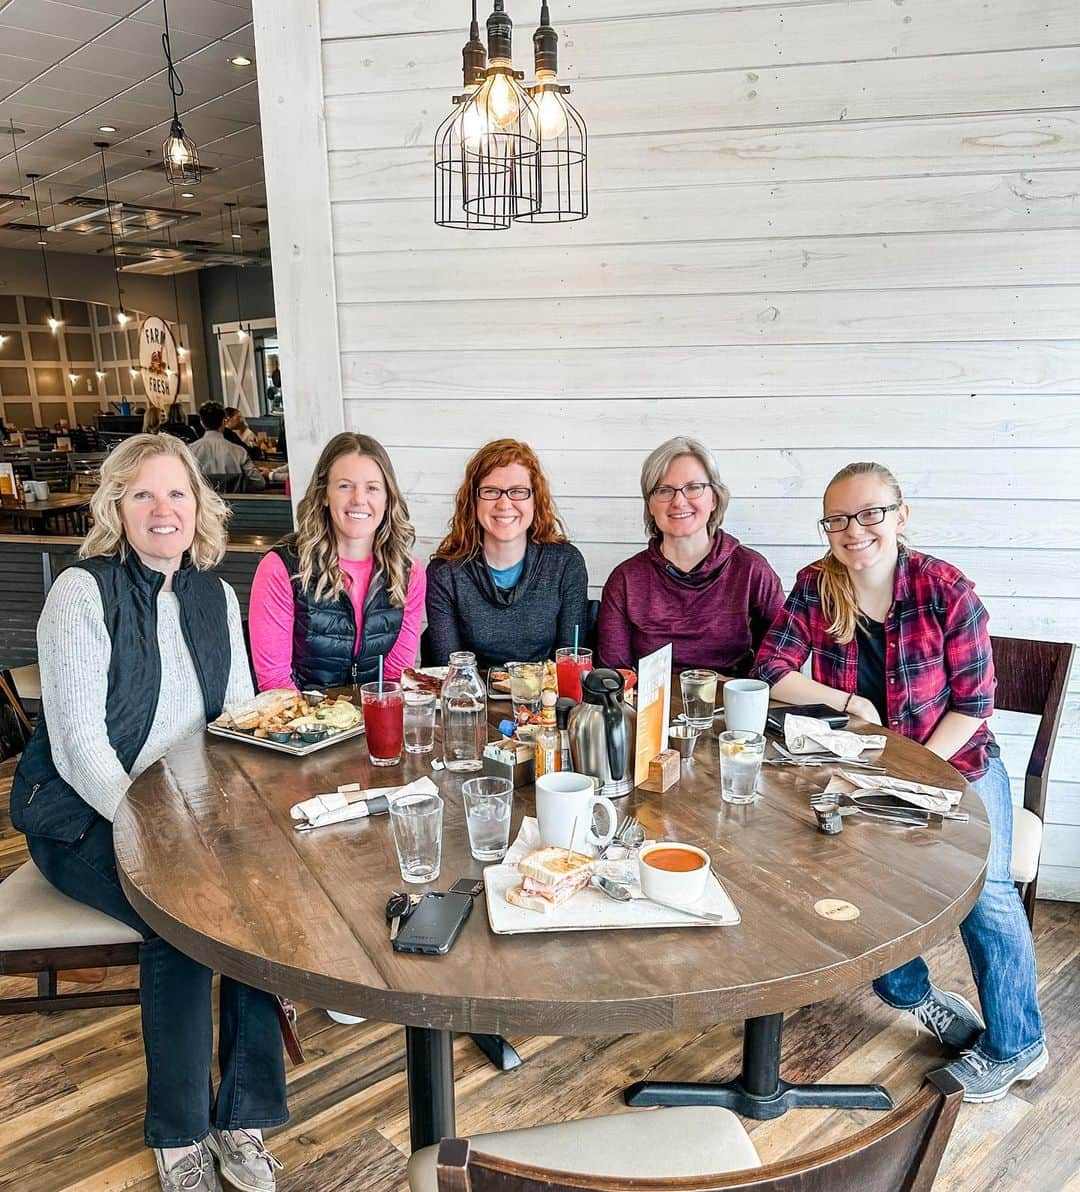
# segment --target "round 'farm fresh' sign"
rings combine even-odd
[[[179,369],[176,342],[168,325],[159,317],[153,316],[145,319],[140,330],[140,345],[139,356],[140,370],[147,398],[153,405],[164,406],[171,404],[176,397],[179,389]]]

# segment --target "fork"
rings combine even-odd
[[[900,808],[895,811],[883,808],[868,808],[863,806],[850,795],[832,792],[822,792],[810,797],[811,809],[818,810],[836,806],[845,807],[860,813],[870,818],[911,826],[927,826],[929,822],[929,813],[914,808],[910,814]]]
[[[610,849],[616,846],[624,847],[629,850],[636,846],[630,842],[635,838],[638,831],[643,831],[636,816],[628,813],[617,825],[615,835],[601,851],[597,860],[605,860]]]

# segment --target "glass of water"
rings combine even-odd
[[[540,709],[544,667],[544,662],[512,662],[507,662],[512,703],[516,709],[525,706],[532,715],[537,715]]]
[[[762,762],[765,746],[765,738],[762,734],[741,730],[730,730],[718,734],[722,798],[725,802],[733,804],[744,804],[752,802],[755,796],[755,789]]]
[[[436,702],[436,697],[434,693],[407,691],[404,697],[404,716],[403,721],[405,749],[407,753],[425,753],[433,751]]]
[[[436,794],[418,794],[401,795],[390,803],[390,821],[402,878],[407,883],[425,883],[435,881],[440,875],[443,819],[443,800]]]
[[[686,720],[692,727],[700,729],[711,729],[713,723],[718,675],[715,671],[704,669],[684,670],[680,675],[683,712]]]
[[[514,787],[509,779],[488,776],[465,780],[462,790],[471,853],[474,859],[487,862],[501,861],[508,849]]]

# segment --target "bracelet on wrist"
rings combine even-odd
[[[841,711],[846,713],[848,710],[851,701],[853,697],[854,693],[849,693]]]

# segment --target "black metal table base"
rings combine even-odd
[[[510,1071],[522,1065],[521,1057],[514,1047],[502,1035],[490,1034],[477,1034],[473,1033],[470,1037],[495,1068],[501,1071]]]
[[[455,1116],[453,1034],[449,1031],[406,1026],[406,1071],[407,1075],[411,1149],[415,1151],[455,1135]]]
[[[680,1082],[642,1081],[629,1086],[624,1093],[625,1103],[632,1106],[687,1106],[718,1105],[755,1120],[768,1120],[784,1115],[789,1109],[816,1107],[891,1110],[893,1101],[883,1086],[871,1084],[792,1084],[779,1076],[783,1014],[776,1014],[747,1019],[745,1023],[742,1072],[736,1079],[725,1082],[684,1083]]]

